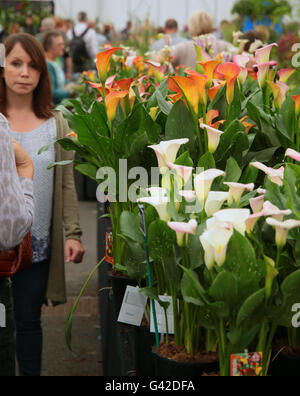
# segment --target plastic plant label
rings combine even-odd
[[[156,315],[157,316],[158,332],[161,334],[175,334],[174,327],[174,323],[173,306],[172,297],[168,296],[159,296],[160,300],[164,302],[169,302],[170,304],[167,310],[168,330],[167,332],[167,328],[166,323],[165,312],[164,310],[157,301],[155,301]],[[155,333],[155,332],[152,307],[151,308],[151,322],[150,329],[151,333]]]
[[[141,326],[142,319],[144,314],[147,301],[147,298],[139,292],[139,287],[135,288],[131,286],[127,286],[126,292],[125,292],[122,306],[119,315],[118,322],[135,326]]]
[[[262,362],[263,358],[263,354],[258,352],[254,353],[248,353],[236,355],[231,355],[231,377],[258,377],[262,376],[263,366]]]
[[[111,233],[106,233],[105,240],[105,256],[106,262],[112,265],[114,265],[113,248],[113,234]]]

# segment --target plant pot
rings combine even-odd
[[[150,328],[145,326],[135,327],[136,335],[136,349],[135,353],[136,359],[136,375],[139,377],[153,377],[155,372],[154,367],[154,363],[152,353],[152,348],[155,343],[155,335],[150,332]]]
[[[206,373],[214,373],[219,371],[219,362],[214,358],[211,359],[211,361],[207,361],[207,359],[203,359],[203,361],[197,361],[193,362],[185,361],[180,361],[174,360],[170,358],[165,357],[160,354],[156,347],[152,347],[152,352],[155,368],[155,376],[168,376],[191,377],[200,377]],[[184,357],[182,353],[183,360],[188,356],[186,353]]]
[[[300,351],[293,351],[292,349],[288,349],[288,350],[281,352],[274,362],[272,363],[271,370],[271,375],[275,377],[299,377],[300,369]]]
[[[109,277],[111,284],[113,292],[113,301],[116,313],[117,317],[118,316],[121,309],[124,297],[124,296],[127,286],[131,286],[135,287],[137,286],[137,282],[125,276],[126,275],[119,274],[115,272],[109,272]]]

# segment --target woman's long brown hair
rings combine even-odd
[[[10,35],[4,42],[6,57],[12,51],[15,45],[19,43],[32,60],[32,61],[37,69],[41,74],[39,83],[33,94],[33,109],[36,116],[41,119],[48,119],[52,117],[53,113],[51,82],[43,49],[41,45],[35,37],[25,33]],[[6,86],[3,74],[4,69],[0,67],[0,112],[6,116],[7,116],[7,105]]]

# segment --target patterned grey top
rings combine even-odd
[[[4,116],[0,112],[0,251],[4,251],[18,246],[32,225],[34,213],[33,183],[30,179],[24,178],[19,178],[17,172],[15,162],[14,150],[12,142],[12,138],[9,132],[9,127],[8,122]]]
[[[35,215],[31,231],[33,246],[33,263],[37,263],[49,259],[51,250],[51,229],[53,201],[54,169],[47,170],[49,164],[55,162],[55,147],[53,144],[49,150],[38,156],[39,149],[56,139],[56,122],[54,116],[41,125],[40,127],[30,132],[15,132],[11,131],[13,137],[18,141],[31,157],[33,161],[35,170],[34,177]]]

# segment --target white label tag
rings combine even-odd
[[[139,287],[135,288],[131,286],[127,286],[127,288],[124,297],[122,306],[119,315],[118,322],[119,322],[135,326],[140,326],[142,321],[147,301],[147,298],[139,292]]]
[[[0,303],[0,328],[5,328],[6,326],[6,310],[4,305]]]
[[[156,316],[157,316],[158,332],[161,334],[166,334],[167,332],[165,314],[164,310],[159,304],[156,300],[155,302]],[[168,334],[171,335],[171,334],[175,334],[174,329],[174,321],[173,308],[172,297],[166,296],[160,296],[160,300],[164,302],[168,302],[171,304],[170,305],[167,311],[168,327]],[[151,333],[155,333],[155,330],[153,317],[152,304],[151,306]]]

